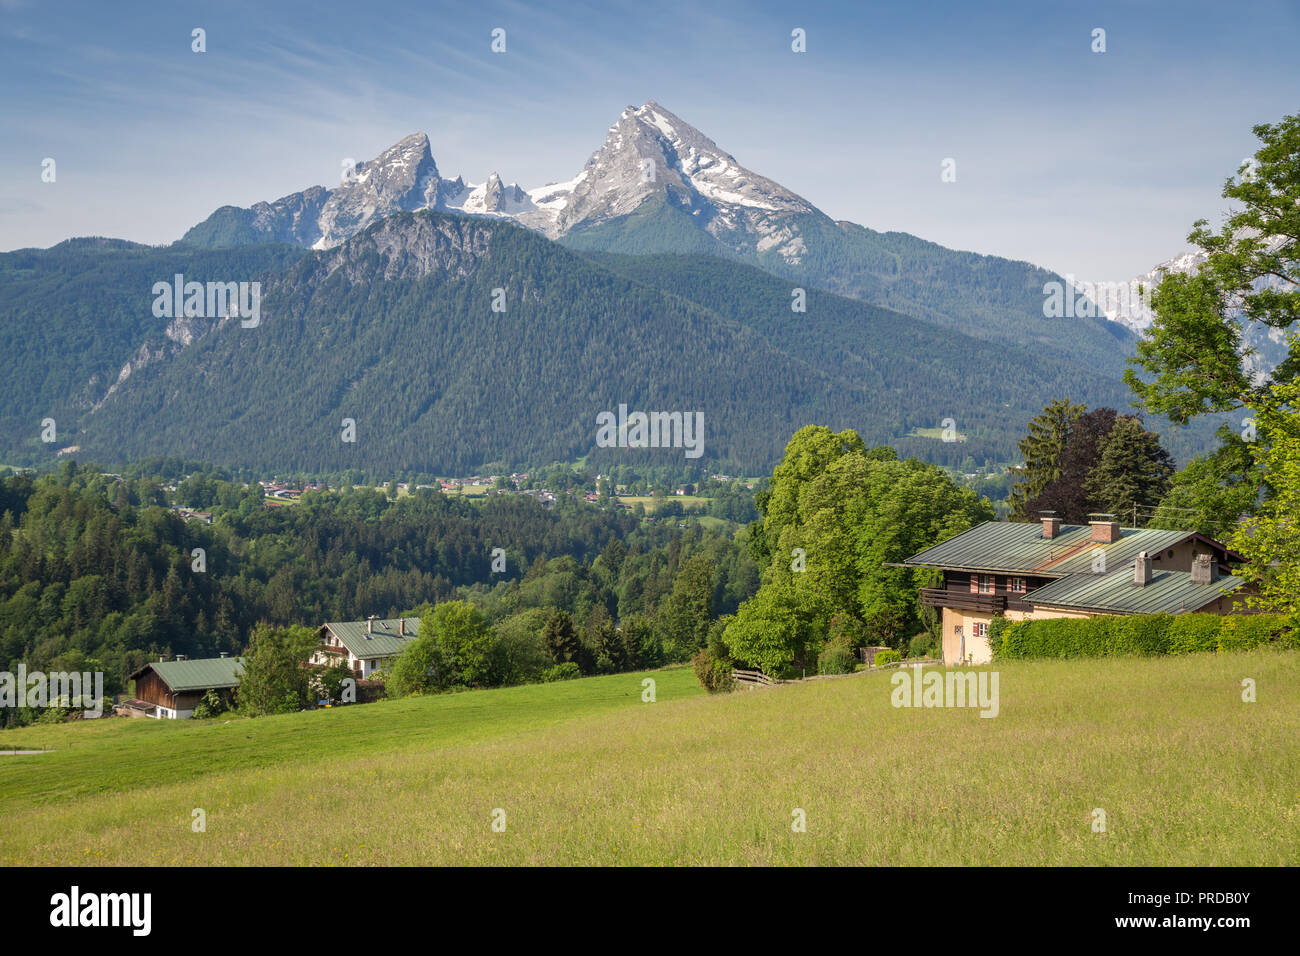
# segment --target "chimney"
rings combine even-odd
[[[186,655],[182,654],[177,654],[175,658],[178,661],[182,661],[186,660]]]
[[[372,615],[367,618],[367,634],[373,634],[375,616]]]
[[[1042,532],[1041,537],[1046,538],[1053,538],[1059,535],[1060,531],[1061,522],[1055,511],[1040,511],[1040,515],[1042,524]]]
[[[1135,561],[1134,570],[1134,583],[1138,586],[1143,587],[1151,583],[1152,577],[1152,561],[1151,556],[1144,551],[1139,553]]]
[[[221,653],[220,651],[220,658],[224,659],[225,658],[227,657],[227,652],[222,651]]]
[[[1112,543],[1120,538],[1120,526],[1114,514],[1099,513],[1088,515],[1091,528],[1091,540],[1100,543]]]
[[[1193,559],[1191,570],[1191,580],[1194,585],[1208,586],[1218,580],[1219,574],[1218,564],[1210,554],[1196,554]]]
[[[399,635],[403,637],[406,633],[405,618],[399,618]]]
[[[165,662],[167,658],[165,654],[160,654],[159,661],[160,662]]]

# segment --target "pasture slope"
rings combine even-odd
[[[181,723],[117,720],[0,732],[0,743],[54,748],[53,754],[0,758],[0,864],[289,865],[450,864],[1284,865],[1300,860],[1300,652],[1259,652],[1164,658],[999,663],[999,715],[982,719],[977,709],[894,708],[888,672],[712,697],[701,695],[688,668],[406,700],[263,719]],[[645,675],[657,681],[657,702],[640,700]],[[1242,679],[1255,680],[1257,702],[1242,702]],[[192,832],[192,810],[205,810],[206,831]],[[806,833],[791,829],[796,807],[806,814]],[[1093,832],[1096,809],[1105,810],[1106,832]],[[493,813],[505,811],[505,832],[493,832]]]

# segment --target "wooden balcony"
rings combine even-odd
[[[1001,613],[1007,609],[1007,597],[1003,595],[970,592],[965,590],[937,588],[922,588],[919,593],[921,605],[941,608],[946,607],[955,609],[991,613]]]

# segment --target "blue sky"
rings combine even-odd
[[[168,243],[222,204],[246,205],[338,179],[342,158],[368,159],[409,132],[426,130],[442,174],[480,181],[493,171],[526,187],[568,179],[580,168],[624,107],[653,99],[703,131],[744,164],[804,196],[830,215],[879,229],[905,231],[949,246],[1028,260],[1085,278],[1120,282],[1181,251],[1193,220],[1222,214],[1221,182],[1255,147],[1250,127],[1300,109],[1300,3],[1268,0],[1099,3],[1047,2],[714,3],[637,2],[461,3],[370,1],[353,3],[0,0],[0,249],[49,245],[74,235],[108,235],[153,243]],[[791,53],[790,31],[806,29],[808,53]],[[495,26],[507,30],[507,54],[488,49]],[[191,29],[206,29],[207,53],[191,52]],[[1107,52],[1091,53],[1091,31],[1105,28]],[[941,183],[941,162],[956,159],[957,182]],[[40,181],[45,156],[57,161],[57,182]]]

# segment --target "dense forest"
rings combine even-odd
[[[647,635],[647,660],[682,658],[700,625],[734,609],[758,587],[758,572],[741,535],[711,530],[694,521],[643,522],[627,512],[561,497],[550,509],[523,495],[499,495],[475,503],[426,488],[394,499],[377,488],[310,492],[292,507],[266,508],[260,488],[200,475],[180,484],[175,494],[213,510],[213,524],[184,519],[167,506],[168,494],[157,477],[113,476],[68,462],[54,475],[0,478],[0,668],[14,669],[19,662],[49,670],[104,670],[107,692],[120,691],[129,672],[159,654],[199,657],[243,650],[256,625],[307,625],[405,613],[457,598],[472,601],[493,625],[531,634],[535,640],[553,612],[564,611],[578,629],[617,621]],[[492,548],[505,549],[506,571],[492,573]]]
[[[559,241],[580,250],[640,256],[667,253],[720,256],[758,266],[792,283],[822,288],[988,341],[1020,348],[1030,346],[1039,354],[1113,380],[1118,378],[1134,345],[1134,336],[1126,327],[1099,317],[1047,320],[1043,315],[1044,284],[1063,281],[1057,274],[1025,262],[950,249],[905,233],[882,233],[853,223],[833,221],[819,212],[794,216],[792,226],[803,242],[797,261],[789,261],[775,248],[758,253],[743,245],[734,248],[706,232],[692,212],[664,199],[653,199],[618,219],[575,229]]]
[[[14,372],[1,377],[9,464],[45,463],[67,445],[102,462],[172,454],[264,470],[468,473],[492,461],[512,470],[583,457],[602,468],[631,459],[643,466],[685,463],[682,449],[595,448],[597,414],[618,408],[704,413],[703,459],[731,472],[765,472],[779,458],[782,439],[807,423],[854,429],[868,441],[951,466],[966,458],[1010,462],[1023,427],[1038,409],[1062,392],[1099,405],[1120,405],[1127,397],[1117,378],[1050,350],[1032,335],[1022,344],[1000,344],[808,287],[805,312],[792,311],[791,282],[754,268],[708,256],[617,257],[575,253],[513,224],[439,214],[395,214],[337,249],[312,254],[286,246],[206,250],[84,243],[0,256],[0,315],[11,332],[0,360]],[[257,329],[199,320],[183,331],[194,339],[182,349],[150,312],[152,283],[180,271],[189,279],[261,279],[263,316]],[[69,309],[87,274],[99,290],[93,300]],[[58,440],[44,444],[40,423],[49,416],[58,420]],[[77,339],[82,324],[101,330],[92,342]],[[343,440],[344,418],[355,422],[354,441]],[[116,381],[126,360],[134,362],[128,378]],[[949,420],[951,442],[939,435]]]

